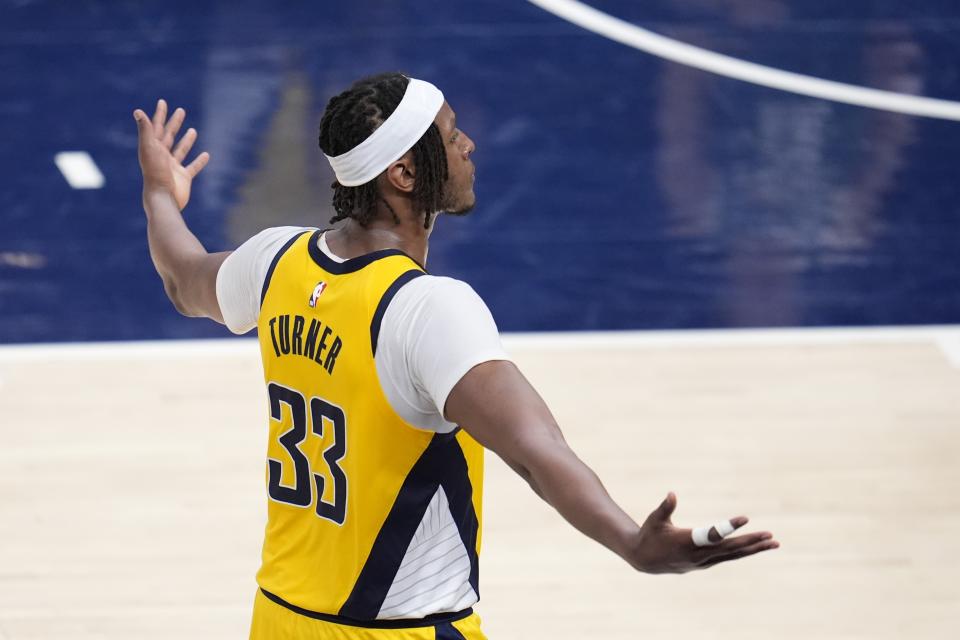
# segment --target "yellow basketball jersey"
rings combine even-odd
[[[385,250],[337,263],[317,246],[321,231],[306,231],[290,240],[275,258],[264,282],[258,331],[269,401],[269,435],[267,458],[268,517],[258,582],[266,597],[297,612],[333,620],[367,621],[416,618],[449,612],[440,603],[447,588],[461,591],[458,602],[471,606],[479,597],[478,566],[480,543],[483,450],[464,430],[440,435],[410,426],[391,408],[379,383],[374,357],[382,318],[390,301],[405,283],[424,274],[422,267],[400,250]],[[429,554],[441,535],[431,537],[424,519],[428,511],[453,521],[446,544],[461,550],[461,570],[430,576],[430,567],[417,566],[417,554]]]

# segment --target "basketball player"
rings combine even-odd
[[[183,315],[216,319],[238,334],[257,327],[269,406],[267,465],[268,517],[250,638],[482,639],[478,618],[471,608],[479,599],[478,572],[484,447],[499,455],[576,528],[616,553],[638,572],[682,574],[778,547],[768,532],[725,537],[748,522],[745,516],[691,531],[670,523],[677,501],[672,493],[639,525],[613,502],[594,473],[570,450],[547,406],[505,353],[487,306],[466,283],[426,273],[428,240],[439,212],[461,216],[474,208],[474,142],[457,125],[455,113],[435,86],[394,73],[363,79],[330,101],[321,120],[319,142],[337,177],[333,195],[336,229],[269,228],[231,252],[209,254],[185,225],[181,212],[189,200],[191,181],[210,160],[205,152],[183,165],[198,135],[192,128],[174,145],[186,114],[179,108],[168,119],[167,106],[161,99],[152,118],[136,109],[150,252],[171,301]]]

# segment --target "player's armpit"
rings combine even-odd
[[[462,377],[449,393],[444,412],[448,420],[460,425],[485,447],[498,454],[522,477],[530,471],[525,463],[529,463],[530,449],[555,441],[563,442],[563,436],[545,402],[511,361],[488,361],[475,366]]]

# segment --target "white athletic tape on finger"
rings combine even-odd
[[[443,104],[444,96],[435,86],[428,82],[410,78],[404,96],[395,110],[371,135],[352,149],[336,157],[326,156],[340,184],[349,187],[365,184],[375,178],[413,147],[429,128]]]
[[[719,543],[720,541],[714,542],[709,539],[709,533],[711,528],[715,528],[721,537],[721,540],[734,531],[735,528],[729,520],[710,526],[697,528],[692,531],[692,538],[695,545],[699,547],[707,546],[711,546]]]
[[[692,537],[694,544],[699,547],[714,545],[709,539],[709,534],[710,526],[707,527],[701,527],[693,530]]]

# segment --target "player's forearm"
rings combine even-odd
[[[207,251],[187,226],[172,194],[167,190],[160,188],[145,188],[143,196],[143,205],[146,213],[149,250],[156,269],[163,281],[165,290],[178,311],[187,315],[198,315],[187,302],[181,292],[194,269],[194,265],[208,255]]]
[[[548,443],[538,443],[517,470],[529,483],[536,492],[578,530],[615,552],[629,562],[630,541],[635,539],[640,526],[614,502],[597,476],[586,464],[581,461],[562,439],[558,438]]]

